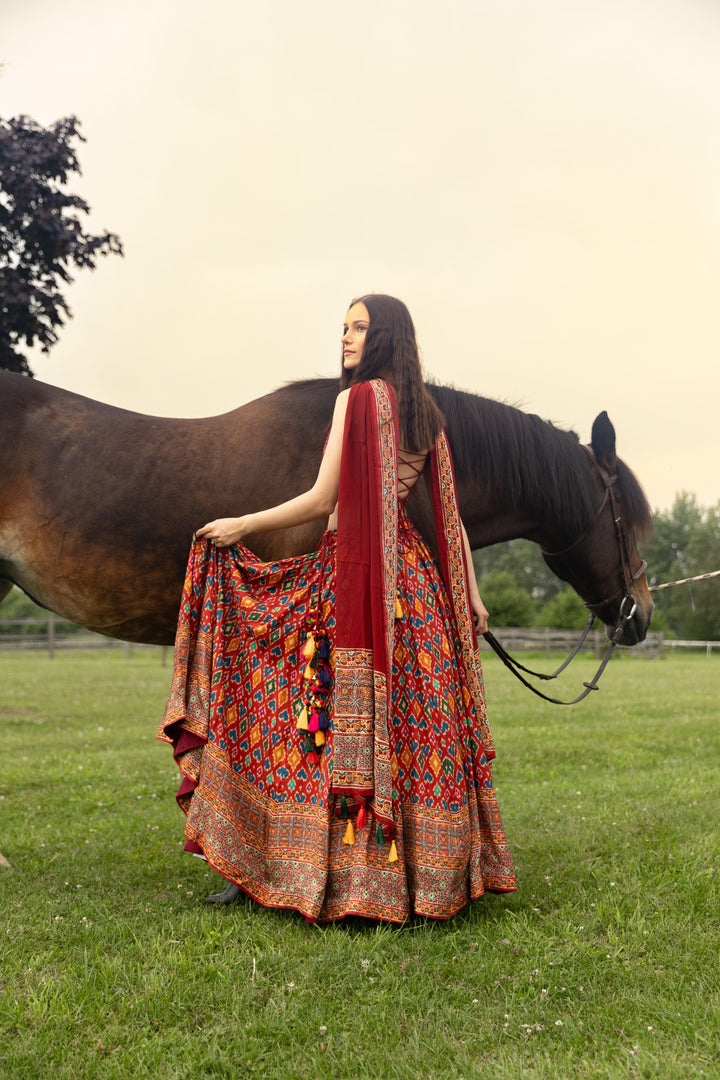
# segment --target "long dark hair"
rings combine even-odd
[[[400,444],[406,449],[420,451],[429,449],[444,426],[443,414],[430,396],[423,381],[413,321],[405,304],[392,296],[372,293],[355,299],[349,306],[363,302],[369,314],[369,327],[366,334],[361,361],[355,369],[342,371],[340,385],[342,390],[358,382],[378,378],[384,379],[392,385],[397,398]]]

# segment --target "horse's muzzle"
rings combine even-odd
[[[604,618],[606,634],[611,641],[617,632],[621,623],[623,624],[617,639],[617,644],[630,647],[639,644],[645,640],[651,621],[654,609],[654,605],[651,600],[645,601],[629,597],[625,597],[619,614],[615,612],[614,621]],[[623,619],[624,615],[629,610],[633,611],[630,617]],[[632,604],[632,609],[627,608],[628,603]]]

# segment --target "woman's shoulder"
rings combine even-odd
[[[364,380],[354,383],[350,387],[343,390],[337,394],[335,410],[346,410],[349,402],[353,400],[356,408],[360,403],[368,402],[374,398],[380,400],[389,397],[393,403],[396,397],[392,386],[387,380],[379,379]]]

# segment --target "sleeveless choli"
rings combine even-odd
[[[333,792],[335,679],[336,532],[326,531],[316,552],[264,564],[244,546],[218,550],[206,541],[196,540],[190,554],[178,626],[172,687],[158,737],[171,743],[184,778],[177,798],[186,815],[186,848],[204,855],[211,865],[263,905],[296,909],[313,921],[333,920],[351,914],[399,922],[414,914],[446,919],[486,891],[514,891],[514,872],[493,789],[490,760],[492,755],[481,687],[468,675],[452,606],[429,548],[397,499],[397,607],[392,644],[391,699],[387,708],[394,855],[376,834],[372,816]],[[309,625],[319,625],[328,646],[329,722],[317,764],[304,753],[296,716],[306,662],[302,654]]]

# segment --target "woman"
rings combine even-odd
[[[228,903],[243,890],[267,906],[296,908],[311,920],[330,920],[353,914],[400,922],[412,913],[447,918],[487,890],[514,891],[514,873],[492,786],[490,763],[494,753],[486,718],[475,632],[487,629],[487,616],[472,573],[469,546],[457,509],[452,468],[441,415],[423,384],[413,323],[404,303],[373,293],[351,303],[344,326],[341,387],[318,476],[312,489],[278,506],[242,517],[217,519],[200,528],[190,556],[178,628],[173,682],[159,737],[171,743],[184,778],[177,799],[187,815],[186,848],[204,856],[230,883],[210,901]],[[317,553],[263,564],[239,542],[254,532],[295,526],[327,514],[330,518]],[[439,568],[405,512],[405,500],[423,473],[433,502]]]

